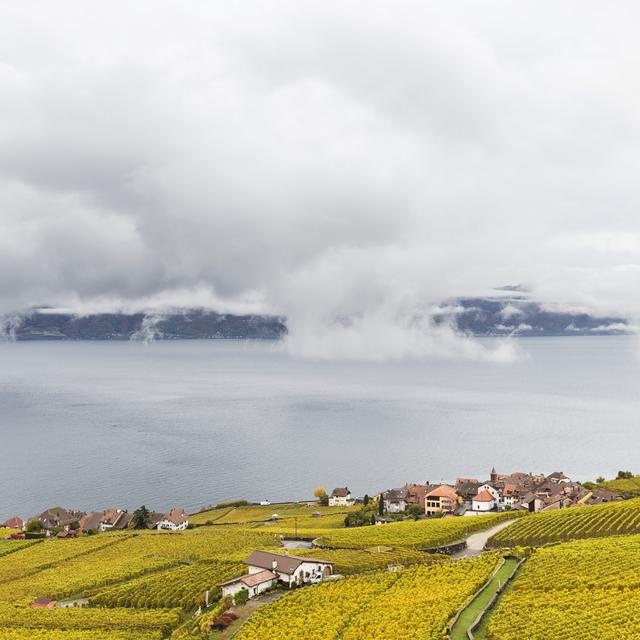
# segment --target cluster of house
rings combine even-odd
[[[126,510],[110,508],[103,511],[86,513],[78,511],[69,511],[59,507],[53,507],[30,519],[39,521],[41,530],[47,535],[55,535],[60,538],[76,537],[82,533],[90,531],[103,532],[113,530],[123,530],[131,527],[133,515]],[[150,529],[177,531],[186,529],[188,525],[188,515],[180,507],[175,507],[167,512],[149,512],[150,517],[148,527]],[[3,527],[16,530],[8,538],[19,539],[24,537],[27,524],[20,517],[15,516],[2,523]]]
[[[252,552],[245,562],[248,567],[246,574],[223,583],[219,585],[223,596],[236,596],[241,590],[246,590],[249,598],[253,597],[275,586],[279,583],[288,587],[299,586],[316,583],[333,574],[333,568],[332,563],[314,558],[291,555],[286,552],[283,554],[259,550]]]
[[[525,510],[533,512],[552,510],[580,505],[589,505],[621,500],[621,496],[605,489],[596,489],[592,491],[573,481],[562,472],[555,472],[548,475],[517,472],[499,475],[493,467],[488,480],[482,481],[472,478],[458,478],[455,484],[407,484],[403,487],[382,492],[385,512],[389,514],[404,513],[413,505],[417,505],[427,515],[445,514],[462,515],[471,515],[477,513],[507,510]]]

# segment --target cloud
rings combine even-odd
[[[304,336],[320,341],[328,353],[370,339],[386,354],[447,351],[451,336],[410,324],[418,311],[428,320],[432,306],[451,296],[484,294],[504,282],[527,282],[541,301],[634,317],[639,315],[640,258],[637,177],[640,124],[640,50],[634,30],[640,7],[624,1],[603,13],[595,2],[455,4],[408,2],[399,9],[382,2],[308,3],[206,3],[148,2],[95,5],[65,0],[57,3],[2,3],[0,16],[0,312],[44,304],[82,309],[210,306],[222,311],[265,311],[287,315],[300,352],[312,350]]]

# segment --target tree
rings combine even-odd
[[[148,529],[151,522],[151,515],[149,511],[144,504],[142,506],[134,511],[132,518],[131,524],[134,529]]]
[[[378,513],[380,516],[384,515],[384,500],[382,492],[379,496],[378,503]]]
[[[329,498],[327,493],[324,487],[320,486],[315,488],[313,492],[315,497],[317,498],[321,506],[327,506],[329,502]]]
[[[26,531],[31,533],[38,532],[42,532],[42,524],[39,518],[33,518],[27,522]]]
[[[629,479],[633,478],[633,473],[630,471],[625,471],[619,470],[621,471],[618,471],[617,479]]]
[[[246,604],[249,598],[249,593],[247,589],[242,589],[234,595],[234,602],[236,606]]]
[[[596,479],[596,484],[601,484],[605,482],[605,478],[602,476],[598,476]]]
[[[363,498],[363,505],[366,506],[368,505],[370,498],[368,494],[365,494]]]
[[[407,514],[415,520],[416,520],[425,513],[423,509],[418,505],[413,504],[409,507],[407,511]]]
[[[345,517],[344,522],[345,527],[354,527],[367,526],[375,523],[375,517],[363,508],[357,511],[351,512]]]
[[[228,595],[224,595],[220,600],[218,605],[222,611],[223,612],[227,611],[227,610],[233,606],[233,600],[232,596]]]

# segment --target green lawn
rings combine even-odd
[[[482,610],[489,602],[497,591],[500,585],[505,582],[517,565],[518,560],[514,558],[507,558],[504,563],[494,575],[489,583],[463,611],[452,628],[451,636],[452,640],[468,640],[467,630],[474,622]],[[482,640],[485,638],[482,626],[475,635],[477,640]]]

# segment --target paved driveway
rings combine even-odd
[[[452,554],[451,558],[458,559],[468,557],[474,557],[480,555],[488,539],[499,531],[511,525],[516,520],[514,519],[503,522],[489,529],[470,535],[467,539],[467,547],[456,554]]]

